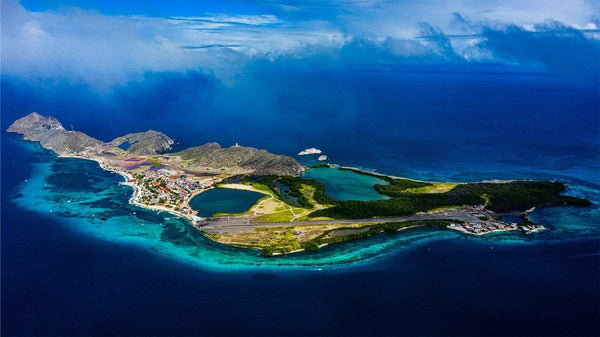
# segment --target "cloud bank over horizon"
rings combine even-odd
[[[535,1],[524,3],[520,1],[457,1],[450,4],[444,2],[370,1],[297,2],[293,1],[256,3],[250,11],[237,8],[217,8],[187,15],[174,11],[139,13],[105,13],[100,9],[61,7],[33,10],[14,0],[2,1],[2,75],[32,81],[67,81],[105,88],[142,80],[147,72],[198,72],[229,83],[244,76],[246,68],[256,63],[292,65],[297,68],[318,66],[366,68],[388,67],[396,65],[466,65],[491,63],[517,66],[556,74],[598,77],[600,73],[600,5],[594,1],[579,0],[567,2]]]

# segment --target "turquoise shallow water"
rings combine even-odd
[[[339,200],[358,200],[363,201],[389,199],[389,197],[380,194],[374,189],[374,185],[379,184],[386,185],[389,183],[382,179],[348,170],[342,170],[335,168],[316,168],[305,171],[303,178],[315,179],[321,182],[325,183],[325,194]]]
[[[160,255],[197,266],[220,270],[279,267],[294,267],[311,268],[365,261],[399,245],[406,245],[415,241],[434,240],[459,236],[449,232],[441,234],[433,231],[415,231],[407,235],[397,236],[390,240],[384,240],[380,237],[353,244],[338,245],[334,247],[328,247],[316,254],[303,253],[274,258],[263,258],[258,251],[228,247],[211,241],[190,225],[187,221],[166,213],[159,213],[134,206],[128,203],[133,191],[130,187],[120,184],[122,177],[118,175],[101,169],[96,162],[77,159],[58,158],[33,143],[21,142],[22,147],[33,155],[40,154],[44,155],[44,160],[34,164],[31,177],[22,183],[19,188],[19,195],[14,201],[18,206],[28,210],[45,214],[49,217],[59,218],[64,225],[83,234],[118,243],[134,245]]]
[[[529,236],[518,234],[502,234],[479,237],[467,237],[456,232],[425,229],[408,230],[398,235],[380,235],[369,239],[322,248],[318,253],[302,253],[273,258],[263,258],[258,251],[228,247],[209,240],[186,221],[167,213],[159,213],[134,206],[128,202],[132,194],[131,188],[119,183],[123,180],[119,175],[102,170],[95,162],[77,159],[59,158],[40,148],[38,144],[18,140],[19,145],[33,156],[42,156],[41,161],[34,164],[31,177],[21,183],[17,197],[14,201],[20,208],[45,214],[49,217],[59,218],[64,225],[81,233],[112,242],[134,245],[159,255],[204,268],[223,270],[255,268],[343,268],[376,259],[385,259],[387,255],[434,241],[455,239],[502,244],[523,244],[545,240],[557,240],[587,238],[600,235],[596,221],[599,215],[598,203],[588,209],[572,208],[551,208],[538,210],[532,215],[533,220],[548,226],[549,231]],[[600,192],[591,188],[580,186],[573,186],[569,193],[600,201]],[[214,191],[220,193],[241,192],[232,190]],[[253,195],[254,201],[261,197]]]
[[[250,191],[219,188],[215,188],[197,195],[190,201],[190,205],[194,210],[198,210],[198,215],[204,217],[211,216],[216,213],[238,213],[246,211],[260,199],[264,196],[263,194]]]

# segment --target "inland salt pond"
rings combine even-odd
[[[131,145],[129,142],[125,142],[117,146],[119,148],[123,150],[127,150]]]
[[[386,185],[390,184],[386,180],[373,176],[359,173],[351,170],[345,170],[336,168],[324,167],[319,168],[313,168],[305,171],[302,177],[308,179],[314,179],[325,184],[325,194],[333,198],[344,201],[351,200],[366,201],[375,200],[390,199],[387,196],[380,194],[374,189],[374,185],[379,184]]]
[[[251,207],[264,195],[260,193],[250,191],[221,188],[215,188],[202,193],[194,197],[189,203],[192,208],[198,212],[198,216],[205,217],[211,216],[216,213],[238,213],[247,211]]]

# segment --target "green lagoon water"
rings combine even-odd
[[[325,184],[325,194],[336,199],[345,201],[350,200],[368,201],[373,200],[390,199],[387,196],[380,194],[374,189],[374,185],[379,184],[386,185],[390,183],[382,179],[348,170],[342,170],[335,168],[314,168],[308,170],[303,174],[303,178],[314,179]]]
[[[198,211],[198,215],[204,217],[211,216],[216,213],[238,213],[247,211],[253,205],[265,195],[259,193],[250,191],[230,189],[220,188],[215,188],[195,196],[189,203],[192,208],[193,209]]]

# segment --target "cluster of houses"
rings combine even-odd
[[[466,231],[475,234],[483,234],[495,231],[502,231],[517,230],[519,226],[517,223],[507,223],[499,221],[493,220],[482,220],[480,221],[474,221],[466,222],[461,225]]]
[[[497,220],[489,219],[491,220],[471,221],[465,222],[461,224],[454,223],[450,225],[450,228],[458,230],[465,231],[469,233],[479,235],[489,233],[496,231],[507,231],[518,230],[522,231],[527,234],[536,232],[540,230],[544,229],[544,227],[539,225],[531,224],[521,224],[512,222],[510,223],[504,222]]]
[[[144,174],[140,174],[135,177],[135,183],[140,186],[145,186],[136,201],[149,205],[154,205],[158,204],[178,208],[183,207],[184,201],[188,199],[195,190],[207,187],[204,183],[197,181],[178,172],[162,168],[157,170],[146,170]]]

